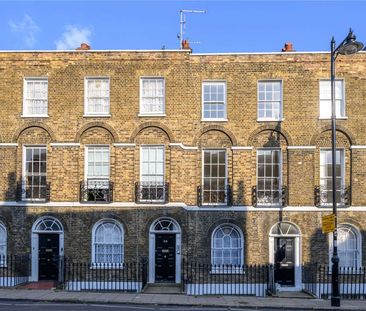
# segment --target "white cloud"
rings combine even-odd
[[[57,51],[58,50],[63,50],[74,49],[80,46],[81,43],[86,43],[90,44],[91,30],[88,28],[81,28],[74,25],[67,25],[66,27],[66,31],[62,34],[61,38],[55,41]]]
[[[19,22],[18,23],[12,20],[9,20],[8,24],[9,24],[10,29],[14,32],[22,34],[24,36],[23,38],[24,42],[27,47],[33,47],[36,42],[36,38],[35,35],[40,29],[33,19],[29,16],[30,15],[25,14],[23,20]]]

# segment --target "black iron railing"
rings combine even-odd
[[[320,186],[315,186],[314,189],[314,205],[318,207],[332,207],[332,190],[326,187]],[[341,207],[347,207],[351,206],[351,186],[347,186],[349,187],[343,187],[338,190],[336,195],[337,199],[337,205]]]
[[[287,186],[282,186],[279,190],[270,192],[266,196],[266,192],[261,191],[261,192],[258,191],[257,186],[252,186],[252,205],[255,206],[282,206],[284,207],[288,205],[288,190]]]
[[[5,255],[0,256],[0,287],[10,287],[18,285],[24,283],[28,282],[31,274],[31,262],[30,257],[27,253],[23,255],[11,255],[3,256]]]
[[[103,263],[75,262],[69,259],[64,259],[64,274],[62,288],[69,291],[114,291],[139,292],[144,288],[147,283],[147,270],[148,264],[147,260],[141,260],[140,262],[122,263]]]
[[[108,180],[88,179],[86,182],[82,181],[80,184],[80,202],[107,203],[113,202],[113,183]]]
[[[169,202],[169,183],[165,182],[135,182],[135,203],[165,203]]]
[[[326,265],[309,264],[302,267],[302,281],[304,285],[304,289],[315,297],[325,299],[329,299],[331,295],[332,282],[331,267]],[[342,299],[366,299],[366,267],[339,267],[339,275],[340,293]]]
[[[22,181],[17,182],[17,193],[16,200],[18,201],[41,202],[49,202],[50,200],[50,190],[51,184],[50,182],[40,183],[33,183],[35,184],[28,183],[24,180],[20,180]]]
[[[182,284],[184,293],[191,295],[239,295],[262,296],[266,296],[268,285],[269,265],[215,265],[203,263],[183,261],[182,270]]]
[[[218,192],[210,192],[206,198],[203,190],[201,186],[197,186],[197,206],[212,205],[221,205],[232,206],[233,204],[233,197],[231,185],[226,185],[226,189]]]

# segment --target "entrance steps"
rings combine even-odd
[[[17,286],[17,288],[22,289],[38,289],[42,290],[49,289],[55,289],[57,285],[57,282],[53,281],[47,281],[49,280],[45,281],[32,282],[28,283]]]
[[[145,288],[144,287],[143,293],[152,294],[180,294],[182,293],[181,288],[181,284],[173,283],[148,283]]]
[[[281,298],[291,298],[308,299],[312,299],[315,297],[303,291],[278,291],[276,295],[276,297]]]

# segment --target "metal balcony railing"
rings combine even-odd
[[[38,202],[46,202],[50,201],[50,182],[40,183],[35,184],[29,183],[28,183],[24,180],[20,180],[22,181],[17,182],[17,190],[16,199],[17,201]]]
[[[165,182],[135,182],[135,203],[165,203],[169,202],[169,183]]]
[[[332,190],[326,187],[322,186],[315,186],[314,189],[314,205],[318,207],[332,207],[333,198],[332,197]],[[351,206],[351,186],[347,186],[349,187],[343,187],[337,190],[336,196],[337,198],[337,205],[341,207],[347,207]]]
[[[85,203],[85,202],[100,203],[109,203],[113,202],[113,183],[108,180],[96,179],[87,179],[89,180],[80,182],[80,202]]]
[[[252,189],[252,205],[255,206],[280,206],[284,207],[288,205],[288,191],[287,186],[283,186],[279,189],[274,191],[258,191],[257,186],[253,186]]]
[[[198,206],[209,205],[220,205],[231,206],[233,205],[233,201],[232,190],[231,185],[226,185],[225,189],[224,189],[220,191],[207,191],[206,196],[201,186],[197,186],[197,204]]]

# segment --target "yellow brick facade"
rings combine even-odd
[[[182,228],[182,256],[189,258],[210,258],[210,239],[215,226],[224,223],[234,223],[244,232],[244,263],[264,263],[270,261],[268,238],[271,227],[278,221],[292,221],[301,229],[302,262],[315,261],[314,253],[318,253],[321,261],[328,262],[327,237],[321,234],[321,216],[331,210],[314,207],[314,187],[319,185],[319,149],[330,147],[330,119],[319,119],[319,80],[329,78],[329,55],[325,53],[296,53],[201,55],[183,51],[128,52],[79,51],[75,52],[0,52],[0,193],[0,219],[8,229],[8,252],[31,252],[31,227],[38,217],[49,215],[59,219],[65,227],[65,255],[90,260],[91,227],[101,218],[113,218],[119,220],[125,228],[125,257],[131,260],[149,256],[149,227],[159,217],[175,218]],[[339,56],[337,60],[337,77],[344,79],[345,87],[346,118],[337,121],[337,146],[345,149],[345,185],[352,188],[352,205],[340,211],[339,222],[352,224],[358,228],[363,242],[361,251],[364,265],[366,257],[366,52],[349,57]],[[288,188],[288,207],[267,209],[252,206],[252,187],[256,185],[256,150],[268,146],[280,148],[282,157],[282,184]],[[206,148],[221,148],[227,150],[227,178],[233,192],[233,206],[211,207],[197,207],[197,188],[202,184],[202,151]],[[169,184],[169,203],[153,205],[135,204],[135,182],[140,181],[140,147],[147,144],[164,145],[165,179]],[[85,147],[89,145],[108,145],[110,149],[110,179],[113,183],[113,202],[108,204],[80,204],[79,187],[85,176]],[[23,148],[27,145],[47,145],[47,180],[50,184],[50,202],[43,204],[16,202],[17,184],[22,178]],[[280,122],[261,122],[257,120],[257,86],[259,80],[282,80],[283,118]],[[108,77],[110,81],[110,117],[84,117],[84,77]],[[48,117],[40,118],[23,117],[23,80],[27,77],[48,77]],[[202,121],[202,81],[225,81],[227,89],[227,121]],[[163,77],[165,81],[165,116],[139,116],[140,77]],[[87,246],[79,250],[80,244]]]

